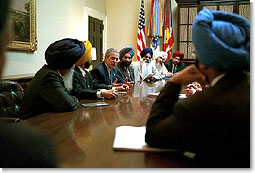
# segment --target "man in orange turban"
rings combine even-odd
[[[89,71],[85,70],[89,68],[91,60],[91,50],[92,44],[88,41],[83,41],[84,44],[86,49],[82,57],[75,65],[76,65],[74,74],[73,79],[73,88],[71,91],[71,95],[73,95],[79,99],[79,100],[86,99],[99,99],[103,98],[108,99],[113,99],[118,97],[118,94],[112,91],[101,91],[97,89],[109,89],[109,87],[108,86],[104,84],[100,84],[94,80],[93,79]]]

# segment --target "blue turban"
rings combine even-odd
[[[151,56],[152,58],[153,56],[153,50],[150,48],[146,48],[142,50],[141,55],[142,58],[147,54],[149,53]]]
[[[129,53],[131,55],[131,59],[134,55],[134,50],[132,46],[127,46],[129,47],[126,47],[120,50],[119,55],[120,53],[119,59],[120,57],[120,60],[124,57],[126,53]]]
[[[198,61],[205,65],[205,66],[220,70],[244,70],[249,71],[250,67],[250,25],[249,21],[242,17],[238,15],[221,11],[213,11],[206,9],[199,12],[194,21],[192,27],[192,39],[195,46]]]
[[[76,39],[67,38],[60,40],[56,41],[49,46],[46,51],[45,54],[46,61],[49,67],[60,70],[66,69],[70,69],[83,55],[86,49],[84,43]]]

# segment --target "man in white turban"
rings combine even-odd
[[[167,52],[163,51],[161,51],[157,53],[156,56],[155,63],[157,71],[160,73],[161,78],[166,79],[170,79],[171,75],[172,76],[170,72],[169,73],[165,65],[166,64],[164,64],[167,58]]]

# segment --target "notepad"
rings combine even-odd
[[[160,93],[161,92],[158,92],[154,93],[148,93],[147,95],[148,97],[157,98],[157,97]],[[179,99],[182,99],[187,98],[186,94],[179,94]]]
[[[97,102],[93,103],[89,103],[81,104],[82,106],[86,108],[93,107],[107,106],[109,106],[109,104],[105,102]]]
[[[151,79],[154,75],[155,74],[149,74],[145,77],[144,78],[143,80],[146,81]]]
[[[113,149],[116,151],[131,151],[150,152],[180,152],[180,150],[176,149],[167,149],[151,147],[147,144],[146,145],[145,139],[146,127],[144,126],[137,127],[135,126],[120,126],[115,128],[115,135],[113,145]],[[190,158],[194,158],[196,154],[188,151],[186,151],[182,154],[185,156]]]
[[[115,136],[113,144],[113,149],[116,150],[136,151],[148,151],[157,152],[174,151],[178,151],[180,150],[172,149],[166,149],[150,147],[145,141],[145,134],[146,130],[145,126],[138,127],[132,126],[120,126],[115,129]]]

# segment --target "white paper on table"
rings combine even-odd
[[[116,150],[120,150],[139,151],[152,151],[156,152],[169,151],[178,151],[180,150],[174,149],[167,149],[157,148],[151,147],[146,144],[145,139],[146,127],[144,126],[139,127],[131,126],[120,126],[115,129],[115,136],[113,144],[113,149]]]

